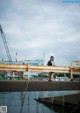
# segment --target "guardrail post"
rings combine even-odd
[[[20,79],[23,80],[24,79],[23,74],[24,76],[24,72],[20,72]]]
[[[71,67],[71,81],[73,81],[73,71]]]
[[[28,64],[28,80],[30,80],[30,64]]]
[[[13,71],[12,74],[12,80],[15,80],[15,75]]]

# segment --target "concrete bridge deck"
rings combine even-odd
[[[71,81],[67,82],[60,82],[62,81],[58,82],[54,81],[55,82],[41,81],[34,81],[20,80],[19,81],[15,80],[6,80],[8,81],[4,80],[2,81],[0,81],[0,92],[5,92],[9,91],[13,92],[24,91],[27,89],[27,91],[59,91],[74,90],[80,90],[80,82],[69,82]]]

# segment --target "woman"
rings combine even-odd
[[[47,64],[49,66],[55,66],[54,57],[52,56],[51,55],[50,59]],[[53,76],[54,76],[54,72],[49,72],[49,80],[50,82]]]

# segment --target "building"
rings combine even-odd
[[[27,60],[23,61],[24,64],[28,64],[36,66],[44,65],[44,61],[41,59],[36,59],[34,60]]]
[[[36,66],[39,66],[44,65],[44,60],[40,59],[35,59],[33,60],[34,59],[30,60],[19,61],[15,62],[17,61],[13,61],[13,64],[28,64]],[[5,62],[1,61],[0,63],[3,64],[9,64],[9,61],[3,61]]]
[[[77,69],[80,69],[80,61],[73,61],[71,64],[71,66]]]

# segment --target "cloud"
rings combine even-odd
[[[0,17],[0,21],[6,36],[6,38],[8,41],[10,46],[15,54],[17,51],[19,54],[19,60],[24,60],[27,58],[43,58],[44,50],[46,55],[45,57],[46,63],[48,59],[49,60],[50,55],[54,55],[55,56],[56,64],[59,65],[70,65],[70,63],[74,60],[80,60],[79,56],[80,52],[80,47],[79,49],[80,41],[80,9],[79,4],[65,4],[58,0],[12,0],[14,1],[6,0],[8,1],[1,0],[0,7],[1,5],[1,9],[3,9],[0,13],[1,13]]]

